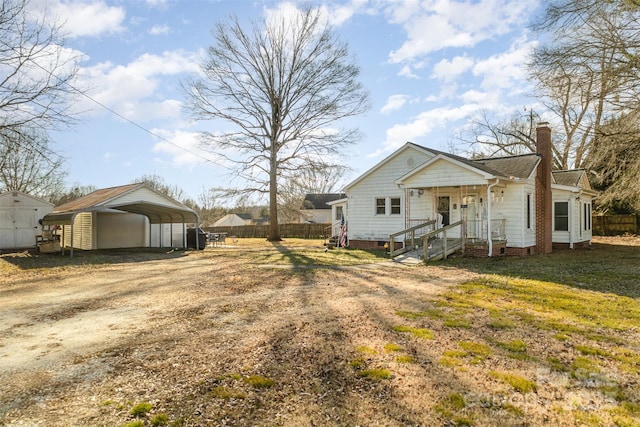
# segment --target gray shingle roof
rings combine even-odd
[[[469,159],[456,155],[436,150],[426,147],[413,144],[422,149],[430,152],[436,155],[442,155],[495,176],[509,178],[528,178],[531,174],[537,165],[540,155],[535,153],[515,156],[480,159]]]
[[[327,205],[328,202],[330,202],[341,199],[346,197],[346,194],[342,193],[333,193],[315,194],[311,193],[306,195],[302,205],[301,209],[331,209],[331,206]]]
[[[557,184],[569,186],[579,186],[580,180],[584,173],[584,169],[578,169],[574,170],[563,170],[553,171],[552,174]]]

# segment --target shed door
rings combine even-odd
[[[0,209],[0,248],[15,248],[15,235],[14,212],[14,208],[8,209]]]
[[[23,248],[35,246],[35,236],[37,232],[37,210],[33,209],[26,209],[10,208],[8,209],[0,209],[0,247],[5,248]]]
[[[35,236],[37,232],[38,225],[37,220],[37,210],[32,208],[33,209],[16,209],[15,215],[16,235],[16,247],[35,247]]]

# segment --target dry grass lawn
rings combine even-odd
[[[80,253],[73,259],[24,253],[0,254],[0,426],[248,426],[497,426],[640,426],[640,237],[597,238],[591,251],[556,252],[548,256],[472,260],[459,258],[431,265],[403,266],[389,262],[379,253],[338,249],[324,252],[320,241],[287,240],[276,246],[260,240],[239,240],[224,247],[195,251],[123,251]]]

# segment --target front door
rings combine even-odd
[[[468,195],[463,197],[463,217],[466,223],[466,228],[467,238],[472,239],[476,239],[480,237],[481,222],[478,216],[478,199],[477,195]]]
[[[438,206],[437,212],[442,220],[440,226],[446,226],[450,224],[450,196],[438,196],[438,202],[437,206]]]

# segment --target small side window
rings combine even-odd
[[[391,215],[400,215],[401,211],[401,209],[400,198],[392,198],[390,199],[391,211]]]
[[[526,197],[526,217],[527,229],[531,229],[532,227],[532,199],[531,194],[527,194]]]
[[[569,231],[568,202],[555,202],[554,207],[554,231]]]
[[[386,199],[384,198],[377,198],[375,199],[376,205],[376,215],[385,215],[386,213]]]

